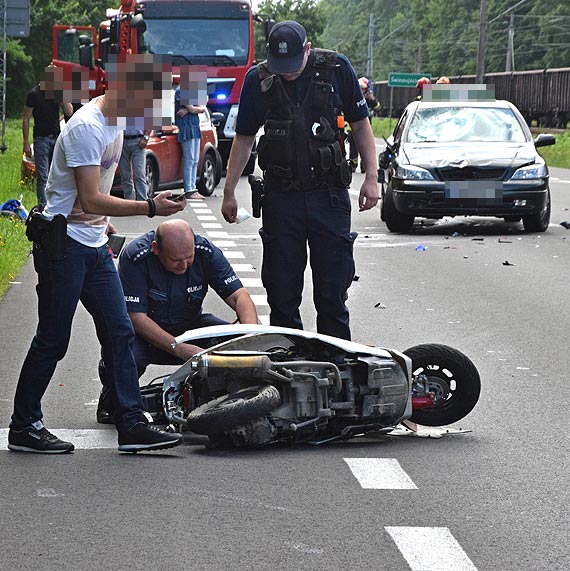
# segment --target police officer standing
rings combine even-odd
[[[343,119],[350,122],[359,149],[366,165],[366,175],[359,194],[359,211],[372,209],[378,202],[377,165],[374,141],[368,117],[368,108],[354,71],[345,56],[329,50],[312,49],[303,26],[294,21],[283,21],[274,26],[269,36],[267,60],[249,70],[242,90],[234,140],[229,160],[222,209],[226,221],[235,223],[238,205],[235,196],[235,188],[249,157],[258,129],[264,124],[265,132],[258,144],[259,167],[264,171],[265,191],[262,214],[263,265],[262,278],[271,311],[270,324],[301,329],[303,324],[299,313],[309,244],[318,332],[350,340],[349,315],[346,305],[347,292],[354,275],[353,245],[356,235],[351,229],[350,172],[342,142]]]

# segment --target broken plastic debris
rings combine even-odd
[[[570,222],[566,221],[564,221],[560,223],[560,225],[567,229],[570,229]]]
[[[499,238],[498,241],[500,243],[512,243],[512,241],[510,240],[503,239]]]
[[[359,281],[360,277],[359,275],[354,275],[353,277],[353,281]]]
[[[484,238],[480,237],[476,237],[471,239],[473,240],[471,241],[484,241]]]
[[[451,235],[454,237],[458,237],[462,235],[461,233],[456,231],[457,232],[455,232]]]
[[[515,266],[515,264],[511,263],[507,260],[505,260],[502,265],[507,266]]]
[[[383,304],[384,303],[379,302],[374,305],[374,308],[385,309],[388,307]]]
[[[415,249],[417,251],[426,251],[427,249],[423,244],[419,244]]]

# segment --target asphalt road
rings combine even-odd
[[[553,224],[544,234],[524,234],[521,225],[485,218],[451,219],[415,225],[410,235],[391,235],[379,218],[379,210],[357,214],[357,192],[353,191],[353,227],[360,234],[355,247],[358,280],[351,286],[349,299],[354,340],[401,349],[423,342],[447,343],[467,353],[478,367],[482,378],[482,398],[473,412],[457,426],[472,432],[431,439],[390,436],[321,447],[275,448],[253,451],[210,451],[192,444],[164,453],[123,455],[115,451],[114,429],[95,424],[98,349],[93,326],[83,308],[78,311],[69,352],[59,365],[44,401],[45,422],[56,434],[71,435],[79,448],[73,455],[49,456],[11,453],[3,449],[18,372],[36,326],[35,275],[29,263],[0,304],[0,330],[3,366],[0,375],[0,463],[2,479],[0,498],[0,570],[183,569],[198,570],[317,570],[464,571],[567,571],[570,567],[568,540],[570,492],[567,435],[569,430],[568,271],[570,232],[559,224],[570,219],[570,171],[552,169]],[[259,278],[261,247],[256,219],[229,226],[220,217],[221,190],[210,198],[190,204],[182,214],[197,230],[220,243],[255,298],[262,320],[269,315]],[[114,221],[120,231],[134,237],[158,223],[141,217]],[[306,329],[314,328],[309,281],[302,308]],[[225,305],[210,294],[209,309],[229,318]],[[243,206],[251,207],[243,179],[238,194]],[[144,378],[163,370],[155,367]],[[363,178],[356,174],[354,189]]]

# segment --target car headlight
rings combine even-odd
[[[395,171],[395,177],[397,178],[409,180],[435,180],[431,173],[427,170],[420,167],[409,165],[404,166],[400,165],[397,165]]]
[[[531,164],[517,169],[511,178],[511,180],[520,180],[539,179],[547,176],[547,170],[545,164]]]

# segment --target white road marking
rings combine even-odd
[[[259,320],[262,325],[270,325],[270,316],[268,315],[258,315]]]
[[[255,294],[250,296],[256,306],[264,305],[266,306],[268,305],[267,300],[267,296],[264,294]]]
[[[243,252],[237,251],[224,251],[224,256],[229,259],[245,259],[245,255]]]
[[[321,555],[324,551],[324,549],[312,547],[303,543],[291,542],[286,542],[287,546],[301,553],[309,555]]]
[[[219,229],[223,228],[222,224],[221,224],[217,222],[204,222],[201,224],[203,228],[208,229]]]
[[[385,527],[410,567],[412,571],[477,571],[477,569],[448,529],[444,527],[440,528],[434,527]]]
[[[106,429],[64,429],[50,428],[50,431],[62,440],[72,442],[76,449],[102,449],[117,448],[118,444],[116,431],[114,427]],[[0,449],[7,449],[7,445],[8,429],[0,429]]]
[[[227,240],[213,240],[212,242],[219,248],[227,247],[229,248],[233,248],[237,247],[237,245],[235,241]]]
[[[252,264],[232,264],[233,269],[238,273],[243,272],[254,272],[256,271]]]
[[[240,278],[241,281],[244,287],[263,287],[262,280],[259,278]]]
[[[384,458],[343,458],[363,489],[417,489],[417,487],[400,465],[396,459]]]
[[[230,236],[227,232],[223,231],[219,232],[215,231],[209,231],[208,230],[207,235],[212,238],[230,238]]]
[[[218,218],[214,215],[198,215],[197,218],[200,221],[216,221],[217,219]]]
[[[37,496],[40,497],[62,497],[65,495],[62,493],[56,492],[54,489],[50,488],[39,488],[37,491]]]

